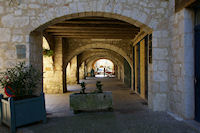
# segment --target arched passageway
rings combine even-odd
[[[55,53],[57,53],[54,57],[55,61],[53,74],[58,77],[63,77],[51,82],[54,86],[46,90],[50,91],[47,93],[62,93],[67,91],[66,84],[66,76],[60,76],[62,75],[66,75],[66,70],[62,70],[66,68],[68,62],[76,55],[78,61],[78,55],[82,53],[86,49],[94,49],[94,48],[110,50],[114,51],[121,55],[125,59],[124,64],[125,66],[127,61],[131,69],[131,77],[127,81],[131,82],[131,86],[130,88],[140,95],[143,98],[148,100],[149,107],[155,110],[167,110],[169,101],[168,97],[169,79],[168,58],[169,54],[168,49],[168,45],[167,41],[162,41],[161,47],[158,42],[155,43],[156,39],[159,40],[159,38],[166,38],[165,25],[155,27],[150,24],[151,21],[145,22],[140,22],[139,18],[132,19],[127,17],[115,15],[107,13],[99,14],[100,13],[84,14],[80,13],[62,17],[55,19],[49,23],[41,26],[36,30],[39,31],[44,30],[48,37],[54,41],[54,45],[58,45],[60,47],[54,47]],[[84,29],[94,27],[93,31],[99,31],[93,36],[91,35],[92,31],[77,32],[77,27],[73,26],[84,21],[89,21],[93,20],[98,21],[96,24],[89,22],[86,27],[84,24],[79,24],[80,27],[78,29],[82,28]],[[99,28],[105,28],[104,25],[109,27],[105,27],[111,30],[105,35],[101,35],[103,34],[101,30],[97,30],[96,25],[101,24],[102,19],[107,22]],[[110,21],[115,21],[115,25],[121,25],[119,28],[118,26],[110,27],[108,26]],[[164,68],[156,69],[156,65],[160,63],[160,64],[164,63],[166,67]],[[121,34],[113,33],[113,28],[120,30]],[[164,32],[160,35],[157,31],[160,27],[162,29],[160,33]],[[31,37],[34,41],[34,31]],[[156,92],[155,86],[159,87]],[[125,30],[127,25],[129,31]],[[76,77],[80,77],[76,75],[79,73],[75,73]],[[91,27],[87,27],[90,23]],[[68,32],[70,28],[71,32]],[[154,42],[151,46],[151,42]],[[162,85],[164,86],[164,91],[163,89]],[[76,34],[81,32],[81,34]],[[153,33],[153,38],[152,35],[152,31]],[[37,36],[39,35],[37,32]],[[57,88],[56,90],[53,88]]]
[[[162,1],[164,0],[151,1],[141,0],[140,2],[136,1],[86,1],[82,2],[76,1],[40,1],[36,0],[29,3],[22,0],[19,5],[15,4],[8,5],[8,1],[1,1],[3,9],[1,15],[1,27],[0,32],[2,35],[0,40],[2,51],[0,69],[4,70],[19,61],[24,61],[35,66],[42,71],[42,37],[45,36],[51,48],[55,53],[53,57],[53,68],[51,72],[56,79],[52,81],[50,76],[48,81],[51,85],[43,90],[49,93],[62,93],[66,91],[65,80],[66,71],[64,71],[68,63],[74,56],[78,56],[82,51],[76,51],[79,47],[85,48],[86,45],[91,45],[91,48],[103,48],[118,52],[127,61],[131,68],[131,79],[132,83],[131,88],[135,90],[141,97],[148,99],[149,107],[157,111],[169,111],[185,118],[194,118],[194,112],[194,97],[194,84],[193,79],[194,72],[193,67],[187,64],[195,64],[192,62],[193,40],[187,40],[188,36],[192,36],[192,26],[187,29],[184,27],[185,21],[192,24],[192,19],[188,20],[189,18],[193,18],[192,11],[185,9],[179,13],[174,13],[174,1]],[[150,44],[150,40],[153,42],[147,53],[146,44]],[[38,87],[38,95],[40,92],[43,84],[42,81]],[[180,21],[184,25],[178,26]],[[9,6],[14,6],[17,8],[13,8]],[[5,51],[9,51],[8,55]],[[144,88],[148,88],[148,92]],[[183,86],[181,82],[185,83]]]
[[[93,61],[92,67],[93,65],[94,75],[96,77],[111,77],[115,76],[115,70],[114,72],[115,67],[114,63],[111,61],[107,59],[100,59],[96,60],[94,63]]]
[[[36,30],[43,30],[48,38],[54,42],[54,48],[55,54],[54,59],[54,70],[51,72],[54,76],[61,77],[56,80],[51,82],[54,86],[49,86],[49,88],[45,90],[48,93],[62,93],[67,91],[66,82],[67,76],[61,76],[67,74],[66,69],[68,63],[73,60],[74,56],[76,59],[73,61],[78,62],[80,54],[86,50],[93,49],[101,49],[114,51],[124,58],[123,67],[117,67],[119,72],[121,68],[124,73],[128,73],[129,77],[125,80],[126,76],[122,74],[123,81],[129,82],[130,88],[140,95],[145,99],[148,99],[149,106],[155,110],[165,110],[167,106],[157,106],[157,104],[167,105],[167,91],[159,92],[153,91],[151,87],[155,83],[168,83],[168,76],[166,72],[162,70],[158,73],[153,71],[153,65],[148,65],[147,59],[153,60],[151,55],[149,55],[149,42],[151,33],[153,29],[150,28],[146,25],[138,23],[138,21],[123,18],[115,19],[115,17],[103,17],[99,14],[95,15],[95,13],[91,16],[87,16],[76,17],[76,13],[73,17],[62,17],[62,22],[60,17],[58,18],[49,25],[46,22],[45,28],[42,26]],[[161,50],[163,50],[163,57],[167,56],[167,52],[165,48]],[[74,77],[79,77],[79,72],[73,71]],[[108,30],[106,35],[100,30],[96,30],[97,28],[105,30]],[[110,22],[114,22],[114,27],[110,26]],[[82,23],[82,21],[88,22],[87,26]],[[121,31],[117,33],[113,33],[114,30]],[[162,102],[158,103],[156,99],[160,99]],[[76,84],[80,81],[76,78]],[[136,48],[141,45],[141,49]],[[92,34],[96,31],[95,35],[92,36]],[[75,70],[79,70],[78,66]],[[161,78],[157,77],[160,74]],[[84,28],[86,31],[82,32]],[[136,27],[140,25],[142,27]],[[100,27],[97,26],[99,23]],[[56,45],[60,47],[55,47]],[[140,67],[143,69],[138,69]],[[155,78],[150,78],[153,76]],[[81,32],[81,34],[77,33]],[[156,38],[156,34],[154,37]],[[125,71],[129,69],[129,71]],[[53,88],[57,88],[56,90]]]

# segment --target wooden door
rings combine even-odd
[[[145,39],[143,39],[140,43],[140,86],[141,94],[142,98],[146,99],[145,98],[146,85],[145,81],[146,83],[146,52],[145,43]]]
[[[195,120],[199,121],[200,123],[200,25],[197,25],[195,28]]]
[[[135,73],[135,88],[138,93],[140,93],[140,43],[138,43],[135,47],[135,53],[134,51],[135,57],[135,71],[134,69]]]

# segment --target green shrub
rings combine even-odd
[[[0,84],[2,88],[7,88],[7,89],[11,88],[14,92],[13,91],[15,97],[22,97],[28,95],[32,95],[34,90],[34,88],[36,88],[38,83],[41,79],[42,75],[43,74],[31,66],[27,66],[26,67],[25,62],[20,62],[20,63],[15,66],[15,67],[7,69],[5,72],[1,72],[0,75]]]

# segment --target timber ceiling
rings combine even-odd
[[[140,29],[140,28],[137,27],[126,22],[110,18],[98,17],[85,17],[83,18],[73,19],[64,21],[48,27],[45,31],[45,34],[52,36],[62,37],[69,38],[88,39],[134,39],[135,36],[139,33]]]

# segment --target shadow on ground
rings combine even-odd
[[[37,123],[23,127],[18,129],[17,133],[200,133],[181,121],[178,121],[174,119],[166,113],[162,112],[154,112],[148,109],[148,108],[144,101],[140,97],[133,93],[127,88],[117,79],[104,79],[100,78],[102,79],[97,79],[102,81],[104,90],[113,91],[114,108],[114,112],[85,112],[78,114],[74,115],[72,111],[69,108],[69,94],[80,90],[80,87],[78,85],[69,87],[71,92],[70,93],[52,95],[50,94],[46,95],[47,123],[45,124],[41,123]],[[87,87],[89,91],[93,90],[95,87],[95,78],[84,81],[87,83]],[[0,133],[7,133],[9,129],[4,126],[0,126]]]

